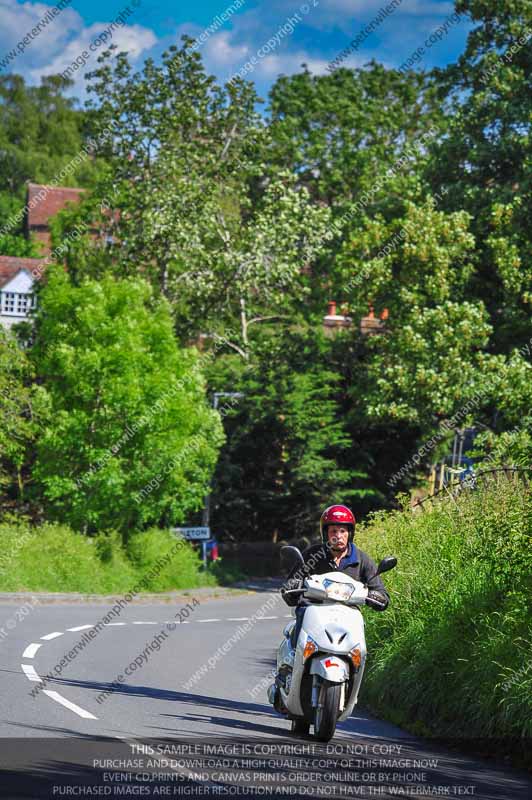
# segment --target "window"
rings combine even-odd
[[[7,315],[20,316],[27,316],[30,310],[36,308],[36,299],[34,295],[30,293],[1,292],[1,298],[0,313]]]

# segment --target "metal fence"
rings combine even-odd
[[[452,470],[455,474],[454,479],[440,489],[413,504],[412,509],[416,511],[424,511],[431,508],[435,503],[445,499],[455,500],[464,490],[475,490],[481,486],[493,484],[499,485],[503,482],[517,483],[522,481],[529,489],[532,478],[532,468],[505,467],[486,469],[470,473],[464,478],[460,478],[461,470]]]

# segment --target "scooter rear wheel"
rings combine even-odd
[[[314,716],[314,734],[318,740],[326,742],[332,738],[335,732],[339,711],[341,695],[341,685],[324,680],[320,688],[319,699],[319,706],[315,709]]]
[[[291,727],[291,732],[295,735],[305,736],[309,734],[310,724],[304,719],[298,719],[292,720]]]

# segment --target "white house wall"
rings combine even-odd
[[[34,281],[29,271],[25,269],[21,269],[18,273],[11,278],[8,282],[1,287],[0,292],[9,292],[19,294],[25,294],[32,293],[34,285]],[[2,314],[0,310],[0,324],[7,328],[24,320],[29,318],[27,315],[19,314]]]
[[[12,292],[25,294],[33,292],[33,286],[34,282],[28,270],[22,269],[17,274],[1,287],[1,292]]]

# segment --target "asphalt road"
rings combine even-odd
[[[264,796],[319,797],[466,796],[489,800],[529,800],[532,796],[532,780],[526,773],[413,738],[396,727],[359,712],[340,725],[330,746],[292,737],[289,723],[273,711],[265,698],[275,650],[290,616],[289,609],[271,592],[259,592],[196,602],[191,595],[188,606],[129,604],[98,632],[94,627],[111,609],[103,604],[0,604],[0,797],[23,798],[94,796]]]

